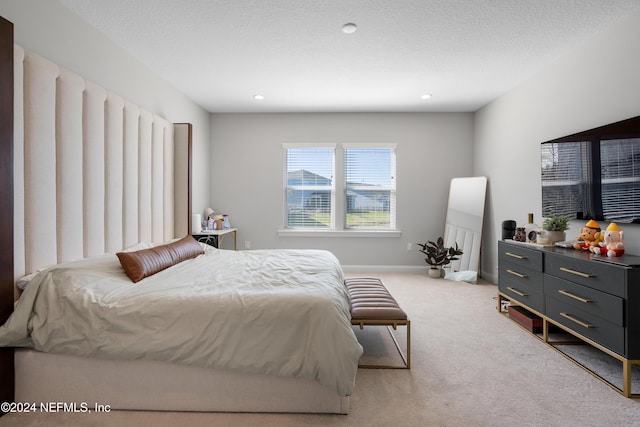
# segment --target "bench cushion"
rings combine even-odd
[[[399,306],[397,302],[391,295],[382,283],[380,279],[374,278],[349,278],[344,280],[350,297],[351,309],[351,315],[352,321],[359,320],[407,320],[407,315]]]

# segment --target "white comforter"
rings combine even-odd
[[[149,359],[210,368],[300,378],[314,379],[334,389],[342,396],[350,395],[353,389],[358,361],[362,351],[351,328],[348,300],[339,263],[330,252],[315,250],[236,251],[217,250],[205,245],[206,254],[179,264],[134,284],[124,273],[115,255],[110,254],[56,266],[40,273],[29,283],[10,319],[0,329],[0,346],[29,346],[41,351],[115,359]]]

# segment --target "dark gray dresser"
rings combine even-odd
[[[640,397],[631,391],[631,370],[633,365],[640,365],[640,257],[627,255],[614,258],[592,254],[586,251],[550,247],[540,248],[504,241],[498,241],[499,261],[499,278],[498,309],[502,311],[502,301],[507,298],[512,305],[519,305],[543,319],[542,339],[549,344],[548,335],[549,323],[557,326],[622,362],[623,368],[623,389],[612,386],[626,397]]]

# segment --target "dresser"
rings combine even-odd
[[[633,365],[640,365],[640,257],[628,255],[611,258],[583,251],[553,247],[535,247],[507,241],[498,241],[499,275],[498,309],[502,311],[503,301],[508,299],[511,305],[519,305],[543,319],[542,340],[551,345],[548,332],[550,323],[558,327],[615,358],[622,362],[623,389],[614,388],[626,397],[640,397],[631,391],[631,370]]]

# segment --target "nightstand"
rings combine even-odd
[[[229,228],[231,229],[209,230],[204,230],[198,233],[193,233],[192,235],[197,241],[205,243],[219,249],[219,246],[227,235],[231,234],[233,238],[233,249],[237,251],[237,228]]]

